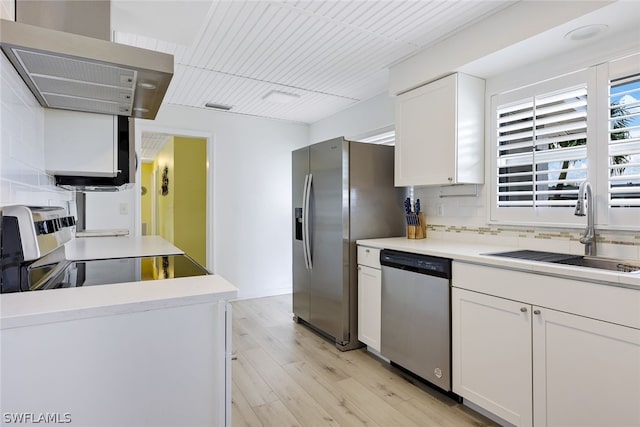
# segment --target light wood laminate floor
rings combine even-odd
[[[489,420],[400,372],[364,349],[341,352],[331,343],[302,325],[296,324],[292,319],[291,295],[278,296],[233,302],[233,347],[236,358],[232,363],[232,412],[233,426],[272,426],[276,427],[297,426],[378,426],[382,427],[401,426],[494,426]]]

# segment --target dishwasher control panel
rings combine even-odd
[[[404,270],[446,278],[451,278],[451,259],[418,254],[385,249],[381,251],[380,258],[380,262],[382,266],[386,266]]]

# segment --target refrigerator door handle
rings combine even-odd
[[[308,239],[307,234],[307,225],[306,227],[307,221],[306,215],[307,209],[307,191],[309,178],[309,174],[305,175],[305,180],[303,190],[302,205],[303,209],[302,222],[302,236],[303,252],[305,264],[305,268],[309,271],[309,266],[307,248],[307,243],[306,243]]]
[[[311,195],[312,181],[313,176],[309,173],[306,189],[306,198],[304,208],[303,216],[305,232],[305,236],[304,241],[305,249],[307,256],[307,261],[308,269],[311,270],[313,269],[313,264],[310,243],[309,218],[310,199]]]

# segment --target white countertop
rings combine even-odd
[[[86,237],[76,238],[65,244],[65,258],[72,261],[83,260],[136,257],[162,255],[169,255],[184,254],[184,252],[159,236],[143,236],[139,237],[125,236],[112,236],[108,237]]]
[[[6,329],[87,318],[136,312],[234,299],[237,295],[237,288],[219,275],[202,276],[146,282],[135,282],[85,287],[54,289],[42,291],[12,293],[0,295],[0,329]]]
[[[120,314],[234,299],[237,295],[238,289],[222,277],[217,275],[199,276],[152,281],[123,283],[106,285],[55,289],[40,291],[0,294],[0,329],[5,329],[95,317]],[[65,257],[70,260],[83,260],[181,254],[185,253],[159,236],[144,236],[142,237],[101,237],[77,238],[65,244]]]
[[[514,247],[489,245],[463,242],[455,242],[433,239],[408,239],[404,236],[394,238],[370,239],[358,240],[356,244],[383,249],[389,249],[422,254],[449,258],[454,260],[515,269],[534,273],[545,274],[581,280],[587,280],[610,285],[623,286],[640,290],[640,272],[626,273],[609,271],[590,268],[524,260],[486,255],[491,253],[527,249]]]

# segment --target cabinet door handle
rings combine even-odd
[[[527,312],[527,308],[525,307],[521,307],[520,310],[521,312],[525,313]]]
[[[370,250],[368,249],[365,250],[366,253],[370,253]]]
[[[541,313],[541,311],[537,309],[533,311],[534,315],[540,315]]]
[[[358,265],[358,270],[361,270],[363,268],[359,266]]]

